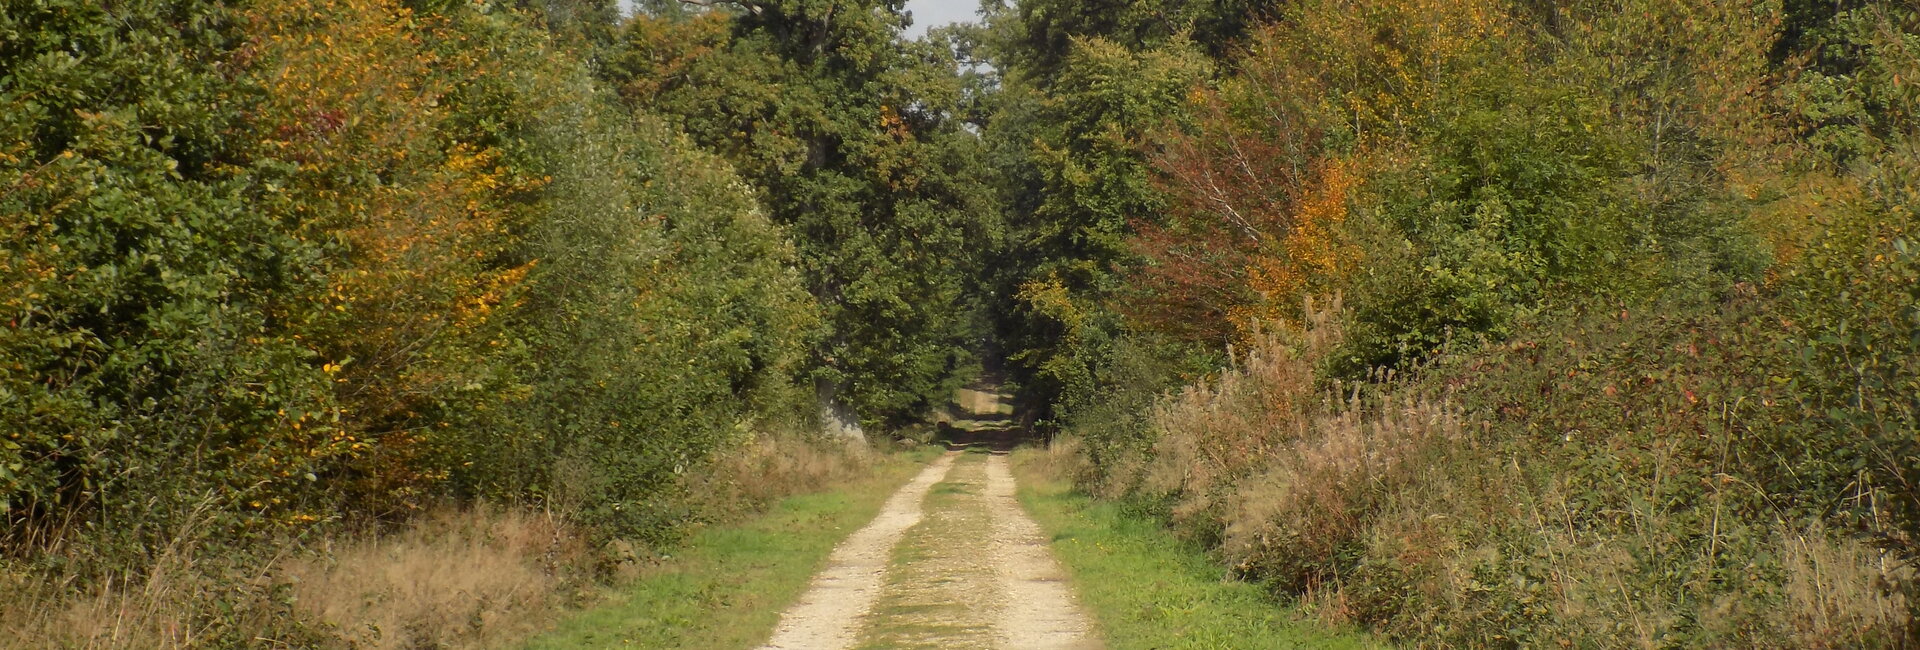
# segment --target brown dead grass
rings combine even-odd
[[[799,436],[760,436],[718,458],[711,470],[693,479],[689,492],[698,510],[709,520],[726,520],[759,510],[785,497],[819,491],[861,475],[872,465],[874,452],[867,444],[855,441],[815,439]]]
[[[75,595],[65,591],[63,583],[25,574],[13,574],[0,579],[0,592],[9,595],[0,601],[0,648],[190,648],[213,634],[208,624],[190,615],[187,606],[203,593],[201,581],[179,579],[174,571],[162,569],[139,581],[109,580],[99,587]]]
[[[179,648],[215,646],[390,648],[495,646],[526,633],[567,598],[570,586],[585,579],[591,557],[578,534],[549,512],[482,505],[443,508],[420,517],[395,533],[345,536],[235,572],[210,564],[246,562],[199,559],[184,554],[163,558],[145,577],[135,580],[111,580],[78,594],[62,581],[17,572],[0,580],[0,647]]]
[[[0,648],[163,649],[199,647],[424,648],[474,648],[506,646],[538,629],[564,609],[591,597],[590,585],[607,554],[558,513],[524,507],[474,504],[433,509],[396,528],[360,534],[337,534],[266,557],[195,551],[185,542],[163,551],[148,571],[135,578],[108,580],[84,590],[55,571],[0,564]],[[788,436],[761,436],[724,455],[686,487],[693,510],[708,522],[732,519],[791,495],[820,490],[865,473],[874,452],[864,445]]]
[[[1077,480],[1088,475],[1091,469],[1091,464],[1087,457],[1084,442],[1077,436],[1063,433],[1054,438],[1048,445],[1029,453],[1026,463],[1037,475]]]
[[[1469,646],[1507,643],[1654,648],[1679,646],[1836,648],[1900,646],[1913,624],[1911,607],[1899,586],[1913,583],[1913,569],[1882,549],[1820,524],[1717,516],[1718,493],[1708,489],[1699,510],[1671,507],[1658,499],[1662,470],[1597,487],[1577,482],[1568,463],[1589,457],[1672,469],[1683,461],[1672,439],[1632,448],[1627,440],[1582,447],[1590,456],[1550,456],[1554,446],[1491,436],[1481,415],[1465,413],[1443,384],[1383,381],[1358,394],[1316,383],[1316,363],[1338,342],[1338,324],[1323,312],[1306,331],[1268,336],[1218,377],[1164,398],[1149,414],[1155,441],[1151,453],[1106,463],[1101,486],[1166,507],[1171,524],[1190,538],[1210,542],[1235,571],[1295,597],[1307,610],[1336,625],[1364,624],[1416,643]],[[1595,495],[1619,506],[1596,510]],[[1066,469],[1088,461],[1048,460]]]
[[[314,552],[287,563],[283,575],[293,590],[295,611],[320,624],[345,645],[356,648],[491,647],[526,634],[568,598],[569,589],[581,581],[592,554],[580,535],[551,512],[483,505],[436,511],[395,534],[325,543]]]
[[[1889,586],[1911,583],[1913,567],[1898,561],[1888,553],[1845,538],[1837,538],[1820,526],[1804,530],[1779,530],[1776,544],[1785,549],[1788,580],[1785,591],[1789,620],[1786,626],[1795,642],[1803,648],[1843,648],[1891,645],[1900,640],[1897,634],[1911,625],[1912,610],[1904,595]]]

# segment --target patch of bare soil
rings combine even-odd
[[[1067,583],[1067,576],[1050,552],[1048,541],[1040,527],[1022,510],[1015,497],[1015,483],[1006,455],[996,454],[988,457],[985,468],[987,481],[984,503],[994,521],[990,557],[993,561],[1005,605],[994,624],[1001,647],[1040,650],[1090,649],[1102,647],[1086,614]]]

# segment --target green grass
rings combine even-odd
[[[1360,634],[1330,630],[1298,618],[1290,609],[1272,600],[1257,585],[1225,579],[1225,570],[1196,546],[1179,539],[1157,522],[1124,513],[1115,503],[1096,501],[1073,492],[1065,482],[1045,476],[1032,466],[1034,451],[1021,450],[1014,458],[1020,482],[1018,499],[1052,539],[1054,552],[1072,576],[1077,594],[1096,619],[1111,650],[1194,648],[1378,648],[1386,645]]]
[[[529,650],[593,647],[678,648],[750,648],[768,639],[784,608],[801,594],[837,543],[874,517],[887,497],[934,456],[930,452],[890,456],[868,479],[836,490],[787,498],[767,512],[738,524],[711,528],[698,533],[670,554],[669,560],[618,590],[609,603],[571,615],[553,630],[526,643]]]

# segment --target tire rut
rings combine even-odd
[[[952,451],[937,460],[888,499],[875,519],[845,539],[828,558],[827,567],[818,574],[802,597],[784,613],[771,639],[763,646],[762,650],[835,649],[851,647],[858,631],[851,623],[859,620],[872,609],[888,567],[891,551],[905,533],[922,520],[922,504],[928,492],[945,478],[959,454]]]
[[[1080,606],[1067,581],[1067,575],[1051,553],[1048,540],[1037,523],[1028,517],[1017,501],[1015,480],[1006,455],[993,455],[988,458],[985,466],[987,481],[985,504],[991,511],[994,522],[991,553],[1006,607],[994,626],[1002,647],[1036,650],[1088,650],[1103,647],[1093,631],[1090,619]]]

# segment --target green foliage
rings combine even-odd
[[[1209,63],[1182,39],[1159,49],[1136,52],[1114,42],[1093,39],[1076,42],[1065,66],[1051,82],[1017,74],[1003,91],[1011,97],[989,123],[988,138],[1008,155],[1009,240],[997,278],[1002,337],[1024,400],[1048,426],[1074,417],[1080,405],[1091,406],[1106,390],[1134,384],[1109,371],[1124,347],[1164,358],[1184,357],[1183,351],[1149,352],[1130,342],[1122,319],[1109,303],[1123,284],[1116,266],[1133,259],[1127,243],[1135,220],[1152,219],[1166,207],[1143,148],[1155,131],[1181,123],[1189,91],[1209,74]]]
[[[1344,234],[1361,246],[1360,265],[1340,284],[1347,302],[1302,327],[1263,331],[1254,349],[1217,375],[1154,401],[1131,429],[1083,428],[1084,487],[1166,518],[1187,538],[1212,545],[1235,570],[1332,618],[1356,620],[1416,643],[1456,646],[1897,646],[1913,637],[1916,415],[1920,410],[1920,269],[1915,269],[1915,139],[1910,78],[1920,73],[1914,11],[1883,4],[1513,3],[1453,1],[1307,3],[1263,31],[1220,89],[1264,83],[1272,101],[1225,105],[1244,121],[1201,119],[1194,132],[1260,148],[1305,142],[1359,177]],[[1172,150],[1175,174],[1234,159],[1204,145]],[[1243,126],[1266,119],[1278,134]]]
[[[1773,445],[1774,472],[1791,478],[1780,487],[1810,501],[1802,507],[1808,515],[1835,517],[1875,534],[1904,557],[1920,555],[1920,503],[1916,503],[1912,486],[1920,476],[1920,443],[1911,435],[1920,425],[1920,322],[1920,223],[1912,153],[1905,151],[1868,177],[1882,189],[1855,204],[1841,206],[1799,262],[1788,269],[1782,288],[1783,305],[1774,316],[1784,331],[1774,345],[1780,358],[1768,375],[1789,395],[1765,436]]]
[[[213,4],[137,2],[109,6],[73,1],[8,8],[0,22],[6,45],[0,47],[0,114],[0,226],[5,244],[0,263],[0,320],[0,508],[6,510],[6,545],[43,544],[69,534],[90,536],[115,553],[153,553],[185,525],[230,532],[260,520],[263,506],[298,498],[307,488],[302,476],[341,451],[330,438],[334,419],[328,378],[288,326],[317,280],[307,270],[325,249],[300,239],[275,213],[253,209],[285,168],[246,160],[231,139],[251,99],[218,68],[239,44],[231,12]]]
[[[1397,355],[1430,351],[1451,332],[1505,334],[1512,317],[1554,290],[1603,293],[1640,280],[1633,275],[1640,257],[1637,239],[1649,224],[1634,224],[1635,211],[1624,186],[1630,159],[1621,143],[1609,141],[1614,129],[1590,127],[1602,115],[1600,108],[1560,89],[1486,88],[1475,96],[1442,98],[1446,113],[1436,117],[1432,138],[1416,149],[1428,156],[1405,169],[1385,171],[1377,182],[1380,205],[1374,217],[1386,221],[1390,240],[1365,242],[1389,262],[1363,275],[1354,291],[1358,328],[1353,353],[1363,367],[1391,362]]]
[[[1143,151],[1150,133],[1180,123],[1188,94],[1210,72],[1206,61],[1191,52],[1187,43],[1178,42],[1165,49],[1135,53],[1109,41],[1093,40],[1080,43],[1034,119],[1036,132],[1019,134],[1031,137],[1039,187],[1032,189],[1039,196],[1020,243],[1047,254],[1036,274],[1064,274],[1074,286],[1094,290],[1111,289],[1111,264],[1125,258],[1129,222],[1164,210],[1164,200],[1152,183],[1152,173]]]
[[[801,286],[792,247],[758,209],[745,187],[721,161],[692,150],[683,137],[648,119],[636,131],[609,105],[567,101],[525,125],[556,178],[546,197],[553,215],[532,232],[531,251],[540,264],[531,281],[526,317],[530,390],[503,433],[517,446],[527,444],[519,430],[546,444],[500,459],[491,473],[475,473],[496,491],[548,490],[606,533],[627,536],[670,535],[688,516],[676,494],[680,477],[726,446],[738,443],[756,419],[798,419],[803,400],[792,384],[819,316]],[[543,474],[523,477],[529,467]]]
[[[1763,262],[1755,238],[1717,212],[1732,196],[1708,164],[1724,144],[1704,84],[1721,75],[1751,72],[1760,34],[1732,9],[1714,16],[1726,27],[1708,31],[1660,8],[1629,12],[1635,19],[1621,19],[1619,8],[1577,5],[1543,17],[1495,3],[1459,2],[1420,6],[1373,6],[1343,14],[1326,7],[1300,6],[1295,19],[1262,33],[1248,67],[1303,63],[1317,74],[1295,94],[1334,142],[1346,144],[1363,186],[1356,199],[1355,229],[1363,264],[1348,293],[1355,310],[1346,363],[1349,373],[1418,357],[1453,335],[1506,335],[1512,319],[1562,296],[1641,296],[1653,288],[1676,283],[1704,287],[1756,277]]]
[[[1920,53],[1915,52],[1919,18],[1912,11],[1876,6],[1835,13],[1807,32],[1811,43],[1808,68],[1783,89],[1788,104],[1794,109],[1790,119],[1809,145],[1841,167],[1872,158],[1889,145],[1900,146],[1905,135],[1920,127],[1920,95],[1903,77],[1920,64]]]
[[[1045,87],[1058,74],[1067,74],[1075,65],[1071,60],[1079,40],[1105,40],[1128,48],[1157,49],[1183,40],[1202,48],[1214,59],[1230,58],[1259,23],[1279,18],[1282,3],[1266,0],[1109,0],[1090,2],[1077,2],[1057,0],[1032,0],[1012,4],[1017,20],[1012,22],[1006,63],[1021,74],[1031,75]]]
[[[754,10],[733,17],[710,13],[689,20],[643,17],[631,22],[612,75],[634,105],[664,116],[734,164],[765,201],[771,217],[794,233],[808,290],[820,301],[829,330],[812,358],[827,397],[843,399],[866,421],[898,423],[916,417],[945,397],[968,366],[981,338],[976,277],[997,230],[981,144],[953,116],[960,94],[951,52],[925,43],[907,44],[897,39],[901,17],[895,4],[873,2],[757,3]]]
[[[317,522],[398,515],[447,496],[548,501],[605,535],[663,540],[687,522],[686,476],[755,432],[805,423],[802,365],[817,336],[818,306],[805,291],[794,248],[730,167],[655,118],[627,116],[569,48],[522,15],[486,4],[408,8],[387,0],[306,0],[230,7],[215,3],[43,3],[0,14],[4,148],[0,150],[0,319],[0,501],[8,556],[87,580],[152,567],[157,556],[295,535]]]

